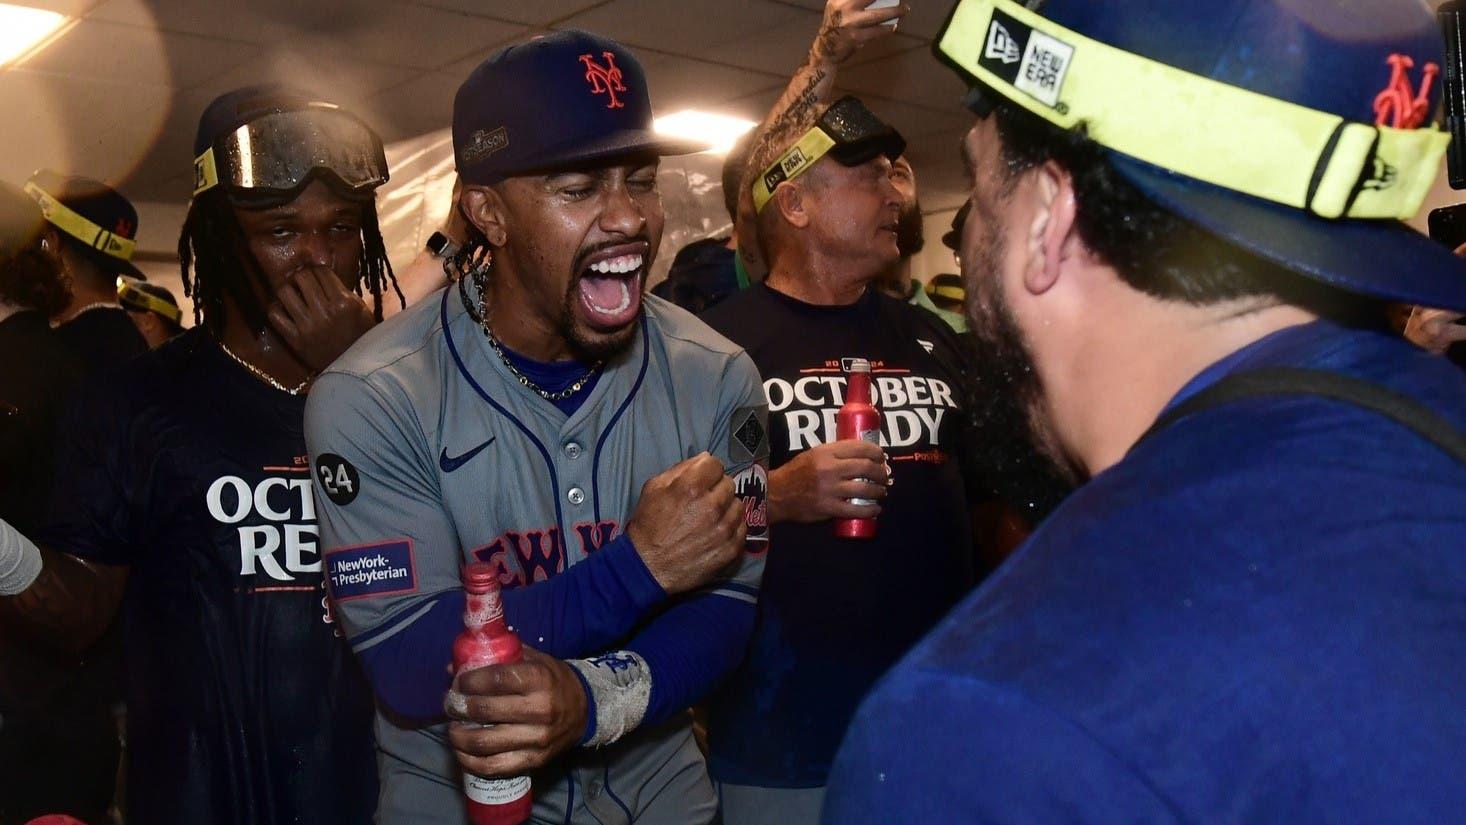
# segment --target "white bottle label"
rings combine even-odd
[[[532,782],[528,776],[523,776],[506,779],[487,779],[468,773],[464,773],[464,789],[466,797],[473,802],[486,805],[502,805],[514,802],[529,794]]]
[[[880,429],[871,429],[857,432],[857,439],[879,446],[881,434]],[[846,500],[851,504],[857,506],[867,506],[877,504],[877,500],[861,498],[851,498]],[[867,483],[873,483],[870,479],[860,478],[855,479]]]

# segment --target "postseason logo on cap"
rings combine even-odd
[[[995,8],[978,64],[1049,107],[1062,109],[1058,97],[1074,54],[1073,46],[1036,30]]]
[[[487,130],[478,130],[473,133],[468,143],[462,151],[463,161],[471,163],[477,162],[489,157],[508,146],[509,139],[507,129],[502,126],[491,131]]]

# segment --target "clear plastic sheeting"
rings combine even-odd
[[[385,148],[391,177],[377,194],[379,220],[388,255],[394,266],[403,267],[416,257],[430,235],[444,224],[448,212],[455,175],[450,131],[446,129],[390,144]],[[706,238],[727,236],[731,231],[731,222],[724,207],[721,183],[722,155],[704,153],[663,159],[657,176],[667,219],[662,240],[647,286],[663,281],[676,253],[689,243]]]

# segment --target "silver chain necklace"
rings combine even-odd
[[[485,285],[480,278],[474,278],[475,286],[478,290],[477,313],[477,320],[489,344],[513,376],[526,388],[552,403],[568,399],[583,390],[604,365],[604,361],[598,361],[589,368],[586,373],[564,389],[552,393],[540,387],[514,365],[489,325]],[[466,289],[469,278],[460,276],[459,283],[460,294],[471,318],[474,314]]]
[[[587,372],[567,387],[557,392],[552,393],[540,387],[514,365],[504,351],[500,343],[489,327],[486,320],[480,322],[484,333],[492,349],[496,352],[512,375],[525,387],[551,403],[565,400],[580,392],[601,369],[604,363],[599,361],[589,368]]]
[[[309,375],[299,384],[293,388],[284,385],[262,370],[234,353],[221,341],[217,341],[220,348],[229,358],[245,369],[255,377],[275,389],[293,396],[299,395],[311,382],[316,375]]]

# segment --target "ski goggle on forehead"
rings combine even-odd
[[[843,165],[855,166],[881,155],[895,161],[905,150],[905,141],[899,133],[873,113],[857,98],[847,95],[832,103],[809,130],[760,175],[753,185],[753,199],[756,212],[761,212],[781,183],[793,180],[811,168],[821,158],[828,154]]]
[[[1417,212],[1436,178],[1450,136],[1437,128],[1400,128],[1362,123],[1191,73],[1092,39],[1057,24],[1011,0],[962,0],[936,42],[937,55],[976,82],[1063,130],[1085,123],[1091,139],[1117,152],[1195,180],[1304,211],[1323,218],[1408,219]],[[990,106],[984,90],[969,102]]]
[[[351,190],[377,188],[389,178],[383,146],[377,135],[359,119],[330,104],[311,104],[309,108],[273,113],[255,119],[216,139],[211,147],[195,159],[194,197],[219,185],[231,191],[281,195],[292,192],[321,170],[329,171]]]

